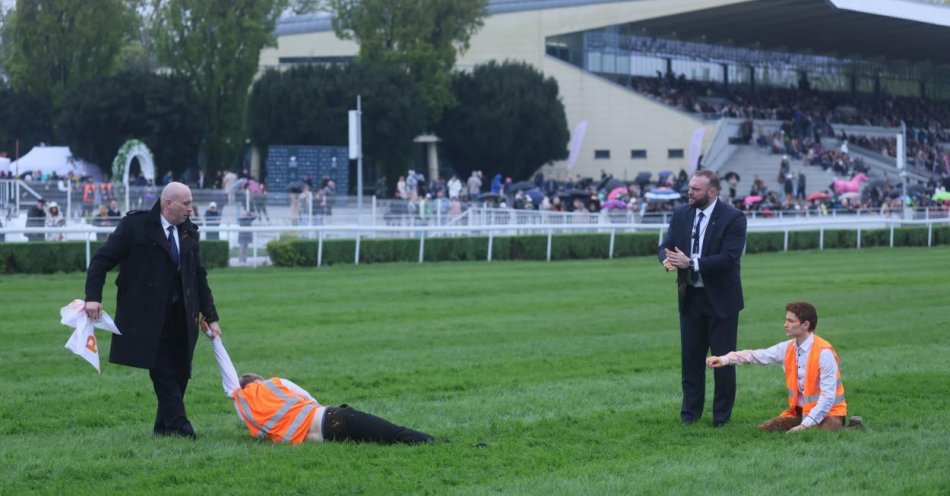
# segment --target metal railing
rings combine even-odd
[[[287,235],[302,236],[317,240],[317,266],[323,265],[323,246],[327,239],[346,238],[355,240],[354,263],[359,265],[361,241],[365,239],[400,237],[417,238],[419,243],[419,263],[425,261],[425,240],[440,237],[487,236],[487,261],[491,261],[494,237],[511,235],[547,235],[546,260],[551,261],[552,237],[556,234],[609,233],[609,257],[614,258],[616,234],[635,232],[655,232],[659,245],[668,227],[666,223],[625,223],[613,224],[595,223],[591,224],[544,224],[522,225],[489,224],[458,226],[319,225],[277,226],[208,226],[205,232],[220,233],[233,245],[234,235],[240,233],[251,233],[251,240],[246,245],[255,257],[265,241]],[[887,229],[891,232],[889,246],[894,247],[894,230],[900,227],[923,226],[927,228],[927,246],[933,246],[933,230],[935,226],[950,225],[950,217],[913,220],[869,216],[864,218],[825,218],[772,220],[764,223],[749,223],[749,232],[784,232],[783,250],[787,252],[790,232],[819,230],[819,249],[824,249],[824,238],[826,230],[850,230],[855,232],[856,248],[861,248],[862,231],[873,229]],[[13,234],[77,234],[85,241],[87,266],[92,257],[91,244],[97,233],[110,233],[114,227],[76,226],[66,227],[0,228],[0,235]]]

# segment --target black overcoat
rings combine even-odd
[[[113,336],[109,359],[112,363],[148,369],[155,367],[165,315],[174,284],[180,284],[185,310],[187,353],[189,370],[198,335],[199,312],[210,322],[216,322],[218,318],[205,270],[200,261],[197,225],[187,221],[178,227],[181,270],[176,270],[160,218],[160,205],[157,201],[152,210],[131,212],[123,218],[102,247],[97,250],[88,267],[85,289],[86,301],[101,302],[105,274],[118,264],[116,309],[114,322],[122,334]]]

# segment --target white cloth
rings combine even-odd
[[[121,335],[113,320],[106,312],[102,311],[100,319],[94,322],[89,319],[85,311],[85,304],[83,300],[76,299],[61,309],[61,323],[74,329],[65,347],[91,364],[100,372],[100,362],[98,352],[98,343],[94,333],[94,327],[109,331],[114,334]]]

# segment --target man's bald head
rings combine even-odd
[[[167,200],[178,198],[187,193],[190,197],[190,188],[185,184],[178,182],[171,182],[163,188],[161,195],[161,200],[163,203]]]
[[[182,183],[178,182],[171,182],[162,190],[160,202],[162,216],[170,223],[177,226],[186,221],[191,213],[192,209],[192,195],[189,187]]]

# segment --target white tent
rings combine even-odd
[[[78,176],[91,176],[98,179],[102,175],[100,169],[95,165],[74,157],[69,148],[65,146],[36,146],[28,153],[9,164],[9,170],[16,174],[22,174],[29,171],[36,177],[38,173],[55,173],[61,176],[65,176],[72,172]]]

